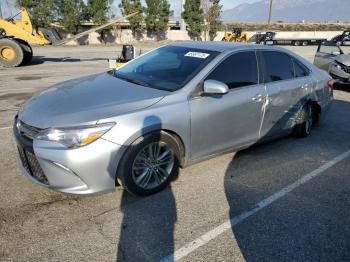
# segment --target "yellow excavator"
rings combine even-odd
[[[238,42],[245,43],[249,41],[249,38],[247,33],[246,32],[242,32],[242,29],[240,28],[233,28],[231,32],[225,32],[225,34],[223,38],[222,37],[222,41],[229,42]]]
[[[34,32],[30,17],[26,9],[23,6],[18,14],[8,19],[0,19],[0,65],[7,67],[15,67],[27,64],[32,60],[33,55],[33,51],[30,44],[37,45],[61,45],[73,40],[79,39],[81,37],[105,28],[132,16],[138,13],[136,12],[112,21],[108,23],[91,29],[66,39],[62,39],[56,30],[52,28],[39,28],[37,32]],[[13,19],[18,15],[22,16],[20,20]]]

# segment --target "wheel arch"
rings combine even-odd
[[[164,128],[162,128],[158,125],[152,125],[154,126],[149,126],[147,129],[142,131],[140,135],[129,143],[127,144],[131,145],[131,144],[145,136],[150,135],[153,133],[165,133],[171,136],[176,142],[178,146],[178,150],[180,155],[179,158],[180,166],[184,166],[186,161],[185,162],[186,150],[185,145],[182,138],[181,137],[178,133],[172,130]]]
[[[321,113],[322,109],[318,102],[314,100],[310,99],[306,102],[312,106],[313,113],[313,117],[314,123],[317,123],[319,120],[319,116]]]

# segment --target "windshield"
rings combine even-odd
[[[175,91],[181,88],[190,80],[216,56],[219,52],[191,48],[174,46],[166,46],[150,52],[130,62],[114,72],[115,77],[144,86],[169,91]]]

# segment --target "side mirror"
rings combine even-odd
[[[211,95],[223,95],[228,93],[229,91],[229,90],[228,86],[224,83],[219,81],[213,80],[206,80],[204,83],[204,94]]]

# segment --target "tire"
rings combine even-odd
[[[30,45],[30,44],[25,41],[21,40],[17,40],[20,44],[24,52],[24,57],[22,62],[21,65],[25,65],[29,64],[32,60],[33,56],[33,51]]]
[[[0,65],[4,66],[5,67],[16,67],[21,65],[24,59],[24,51],[21,46],[20,43],[15,40],[11,39],[0,39]]]
[[[302,46],[308,46],[308,42],[307,41],[303,41],[302,44]]]
[[[314,123],[315,115],[315,113],[311,104],[309,103],[305,105],[304,106],[301,110],[301,115],[304,117],[303,122],[296,125],[294,130],[294,134],[296,137],[303,138],[307,137],[310,135],[312,127]]]
[[[300,42],[298,41],[294,41],[293,45],[294,43],[294,46],[300,46]]]
[[[180,150],[177,142],[170,134],[163,132],[154,132],[139,138],[130,146],[121,160],[119,166],[116,177],[119,183],[129,192],[135,195],[149,195],[160,191],[166,187],[173,178],[177,176],[179,169]],[[157,157],[150,157],[150,155],[157,155]],[[157,153],[150,153],[151,152],[159,152]],[[158,144],[158,151],[156,148]]]

